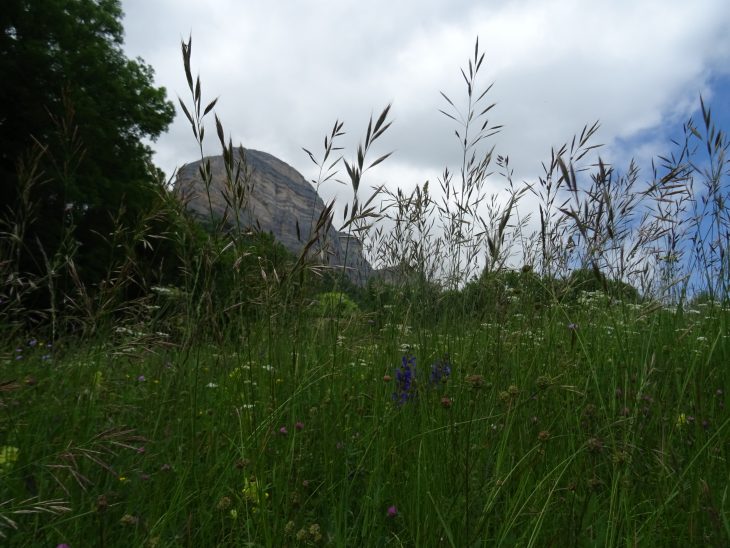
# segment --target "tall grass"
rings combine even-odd
[[[309,151],[323,185],[344,173],[354,193],[341,223],[349,238],[357,237],[382,273],[365,288],[350,288],[344,267],[327,267],[327,228],[334,223],[332,203],[300,224],[302,253],[284,259],[243,222],[251,178],[243,150],[236,151],[216,115],[214,121],[226,165],[226,183],[218,190],[203,152],[206,120],[217,102],[206,103],[191,67],[192,41],[181,47],[191,103],[180,102],[201,151],[201,172],[209,213],[205,228],[186,210],[184,197],[168,195],[133,227],[120,222],[108,245],[127,252],[113,255],[103,285],[87,288],[74,273],[74,251],[44,249],[49,275],[29,280],[17,258],[25,224],[36,222],[30,202],[6,216],[3,235],[0,371],[0,534],[7,545],[192,546],[422,546],[667,545],[726,546],[730,540],[730,418],[727,409],[730,310],[727,300],[726,136],[712,126],[709,109],[702,105],[705,135],[691,123],[678,153],[661,158],[647,183],[634,163],[624,174],[594,156],[597,124],[587,126],[567,145],[554,149],[538,181],[515,184],[507,156],[495,156],[491,142],[499,128],[485,118],[493,110],[478,80],[484,61],[477,45],[462,74],[468,89],[463,103],[444,95],[462,148],[462,166],[444,171],[436,191],[425,182],[410,193],[376,186],[362,199],[363,183],[389,155],[370,160],[371,143],[387,134],[389,107],[370,122],[352,160],[336,146],[345,124],[336,121],[319,158]],[[165,244],[175,251],[177,284],[145,265],[136,243],[152,248]],[[19,165],[23,185],[40,184],[32,157]],[[33,310],[29,294],[50,290],[52,310]],[[502,176],[506,193],[487,194],[487,177]],[[212,192],[226,196],[223,215],[214,212]],[[538,201],[533,216],[521,206],[528,194]],[[693,144],[699,136],[708,159],[697,160]],[[63,275],[74,283],[53,285]]]

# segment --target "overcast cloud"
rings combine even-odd
[[[156,70],[156,83],[166,87],[171,98],[189,100],[180,54],[180,40],[193,33],[193,73],[200,73],[205,101],[221,96],[216,111],[234,142],[274,154],[309,177],[314,173],[302,146],[317,153],[336,118],[345,122],[349,151],[364,134],[368,118],[392,102],[394,123],[377,152],[395,151],[394,156],[371,172],[365,182],[409,188],[428,179],[435,181],[447,164],[458,169],[458,150],[453,123],[437,112],[446,106],[438,91],[442,91],[462,105],[466,90],[459,71],[472,54],[476,36],[486,56],[481,77],[483,87],[495,81],[490,102],[498,102],[489,119],[506,127],[495,139],[497,153],[509,155],[519,180],[535,178],[552,147],[566,142],[587,123],[602,122],[597,141],[608,145],[602,154],[619,163],[627,161],[627,142],[639,156],[665,151],[661,128],[680,125],[697,106],[700,92],[708,100],[728,98],[728,90],[710,88],[710,82],[730,70],[730,10],[726,0],[616,0],[610,1],[560,0],[470,1],[438,0],[353,2],[349,1],[123,0],[127,55],[140,56]],[[170,176],[176,167],[197,159],[197,148],[185,116],[180,112],[168,133],[153,144],[157,163]],[[206,153],[219,154],[211,118]]]

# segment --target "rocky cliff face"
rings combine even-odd
[[[310,232],[325,206],[321,198],[300,173],[284,162],[265,152],[245,149],[246,164],[251,173],[250,186],[246,207],[239,213],[244,225],[254,227],[271,234],[290,251],[298,256],[309,239]],[[203,218],[209,217],[208,199],[200,174],[200,160],[186,165],[179,169],[174,187],[175,192],[188,202],[188,208]],[[209,157],[212,176],[210,192],[214,216],[220,218],[227,207],[224,195],[226,172],[222,155]],[[346,259],[350,280],[362,286],[371,274],[372,268],[363,256],[360,241],[351,237]],[[342,266],[348,237],[330,227],[326,238],[329,254],[329,265]],[[298,222],[300,235],[296,235]],[[230,220],[235,217],[229,212]]]

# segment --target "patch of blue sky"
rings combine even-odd
[[[699,220],[695,233],[699,232],[699,238],[703,243],[699,254],[690,237],[685,237],[681,246],[682,263],[679,269],[689,276],[687,287],[690,294],[707,290],[708,285],[714,285],[714,290],[722,289],[723,282],[719,275],[728,276],[728,262],[723,272],[719,267],[719,244],[727,252],[730,215],[730,153],[728,150],[723,164],[715,146],[709,146],[713,154],[708,153],[708,140],[714,145],[719,141],[728,146],[727,134],[730,130],[730,74],[714,74],[706,83],[703,98],[706,111],[710,114],[710,127],[706,126],[702,110],[699,90],[692,111],[688,114],[686,109],[677,109],[665,116],[661,123],[624,138],[618,138],[601,152],[619,174],[625,173],[632,158],[639,167],[639,184],[649,185],[655,178],[653,167],[657,170],[656,177],[660,178],[667,174],[667,164],[690,161],[693,167],[693,198],[683,215],[688,218],[693,216]],[[722,197],[725,201],[713,203],[708,198],[714,177],[714,197]],[[707,268],[708,259],[714,259],[715,270]],[[690,157],[682,156],[686,142]],[[690,124],[694,125],[699,137],[689,130]],[[725,224],[717,223],[717,215],[724,219]],[[724,134],[718,141],[718,132]],[[697,259],[704,255],[704,262]]]

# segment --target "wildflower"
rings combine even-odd
[[[0,472],[10,469],[13,463],[17,461],[19,451],[17,447],[9,446],[0,446]]]
[[[106,496],[107,495],[102,494],[97,497],[96,506],[96,508],[97,512],[103,512],[107,510],[109,506],[108,500]]]
[[[295,430],[299,431],[303,430],[304,426],[304,423],[300,421],[297,421],[295,425]]]
[[[146,381],[146,377],[144,375],[140,375],[137,377],[137,381],[140,382],[144,382]]]
[[[550,439],[550,433],[546,430],[544,430],[539,432],[538,437],[539,441],[544,442],[548,441],[549,437]]]
[[[244,487],[242,491],[244,498],[247,502],[255,505],[259,504],[261,501],[266,499],[270,495],[262,491],[256,479],[252,480],[244,479]]]
[[[218,386],[218,384],[211,382],[209,382],[206,386],[207,388],[211,388],[211,389],[219,387]]]
[[[401,366],[395,371],[396,387],[396,391],[392,395],[393,400],[401,404],[416,397],[415,369],[416,360],[413,355],[405,354],[402,359]]]
[[[446,383],[451,373],[451,366],[448,355],[446,355],[441,359],[437,360],[431,367],[430,381],[430,385],[435,386]]]
[[[536,384],[539,389],[544,390],[548,388],[552,383],[550,377],[543,375],[540,376],[536,378]]]
[[[293,507],[299,507],[301,500],[301,499],[300,495],[298,491],[293,491],[290,495],[290,500]]]
[[[678,417],[676,423],[676,427],[680,428],[687,425],[688,421],[686,416],[684,413],[680,413]]]
[[[446,408],[450,408],[453,402],[452,402],[451,398],[447,397],[442,397],[440,401],[442,407]]]
[[[589,452],[596,454],[602,452],[603,448],[603,441],[599,438],[590,438],[587,443],[587,447]]]
[[[391,505],[387,510],[387,515],[389,518],[393,518],[397,516],[398,514],[398,510],[396,506],[395,505]]]
[[[229,509],[232,503],[231,499],[227,496],[223,496],[218,502],[216,506],[217,509],[223,511]]]
[[[311,538],[315,543],[320,541],[322,538],[319,525],[315,523],[310,526],[309,530],[309,534]]]
[[[484,376],[477,374],[473,374],[466,377],[465,381],[473,387],[471,388],[480,388],[485,385]]]
[[[384,374],[383,381],[385,382],[389,382],[393,379],[392,378],[391,376],[386,374],[385,376]]]
[[[519,393],[518,389],[515,385],[511,385],[506,391],[501,391],[498,396],[503,403],[510,404],[516,399]]]
[[[28,342],[28,346],[33,347],[35,347],[38,343],[37,339],[33,338]]]
[[[139,518],[130,514],[124,514],[120,520],[120,524],[127,526],[137,525],[139,521]]]
[[[287,435],[288,434],[288,430],[287,430],[286,426],[281,426],[279,430],[279,433],[283,435]]]

